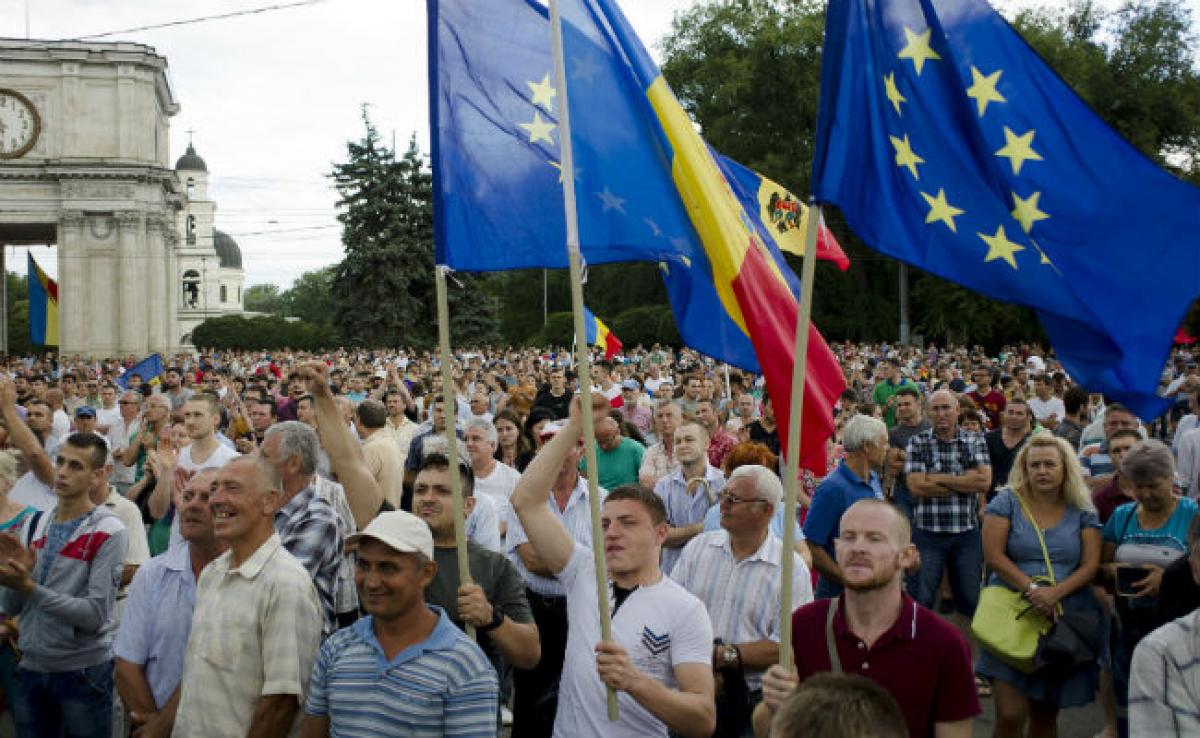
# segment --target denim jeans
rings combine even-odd
[[[107,661],[84,669],[65,672],[34,672],[18,667],[16,671],[16,692],[11,707],[18,738],[111,738],[113,700],[113,661]]]
[[[917,529],[913,529],[913,541],[921,556],[920,567],[916,573],[908,577],[908,592],[922,605],[928,608],[935,607],[943,572],[948,570],[950,583],[956,610],[967,617],[972,616],[979,600],[983,563],[983,556],[980,532],[977,528],[959,533],[938,533]]]

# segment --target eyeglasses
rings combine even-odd
[[[722,491],[718,496],[718,500],[722,502],[727,502],[731,505],[735,505],[743,503],[765,502],[766,500],[759,498],[742,498],[728,492]]]
[[[119,404],[135,405],[140,404],[136,401],[119,400]]]

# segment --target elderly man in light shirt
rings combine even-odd
[[[783,542],[769,530],[775,511],[782,503],[783,487],[775,473],[761,465],[745,465],[734,470],[720,495],[721,529],[700,534],[687,544],[669,576],[704,603],[712,622],[714,639],[712,665],[725,698],[718,700],[718,733],[724,735],[748,733],[752,709],[762,698],[762,675],[766,669],[777,662],[780,624],[781,569]],[[793,552],[792,609],[812,601],[814,595],[809,571],[801,557]]]

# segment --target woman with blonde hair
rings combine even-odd
[[[1089,586],[1097,574],[1102,553],[1100,524],[1085,485],[1075,453],[1065,440],[1046,433],[1032,435],[1016,457],[1007,484],[987,506],[982,534],[985,563],[990,571],[988,585],[1000,584],[1021,593],[1030,605],[1049,618],[1057,619],[1060,606],[1063,612],[1101,612]],[[1098,666],[1094,663],[1063,670],[1038,669],[1032,673],[1017,671],[983,648],[975,671],[993,680],[996,717],[994,737],[1023,736],[1027,733],[1034,738],[1057,736],[1057,715],[1060,709],[1092,703],[1098,683]]]

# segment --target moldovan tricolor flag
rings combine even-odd
[[[569,98],[579,248],[587,265],[639,261],[659,264],[682,342],[706,355],[765,376],[782,436],[787,432],[800,285],[774,242],[782,221],[788,234],[803,234],[803,217],[787,203],[759,203],[762,179],[732,182],[692,124],[613,0],[559,0],[568,95],[556,88],[546,7],[538,0],[429,0],[432,153],[436,262],[463,271],[566,267],[561,115],[564,96]],[[833,432],[832,407],[846,385],[839,364],[819,333],[810,326],[800,464],[825,473],[825,441]],[[801,220],[801,228],[790,228],[792,214]],[[748,194],[745,206],[735,189]]]
[[[28,305],[30,340],[33,345],[58,346],[59,340],[58,285],[37,264],[30,253],[28,256]]]
[[[623,346],[622,342],[613,334],[607,326],[585,307],[584,309],[585,321],[586,341],[588,345],[604,348],[606,360],[619,352]]]

